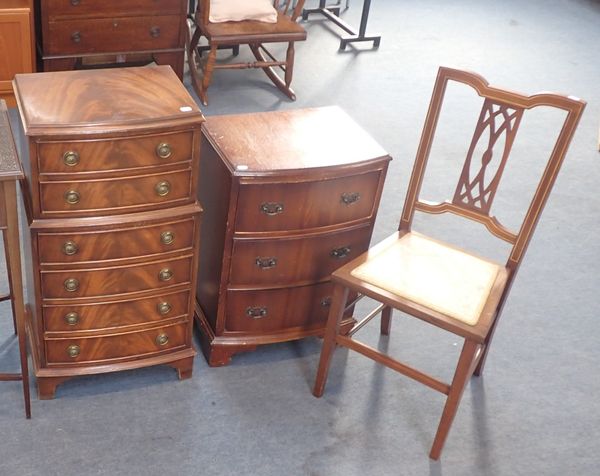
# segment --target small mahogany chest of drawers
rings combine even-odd
[[[114,56],[116,61],[131,62],[142,56],[150,56],[156,63],[170,65],[181,80],[183,75],[186,23],[188,0],[36,0],[40,27],[38,34],[41,44],[44,71],[69,70],[88,63],[92,64],[106,56]]]
[[[27,322],[40,398],[53,398],[57,384],[73,376],[164,364],[177,368],[180,378],[191,377],[193,361],[192,331],[198,255],[200,209],[196,196],[202,114],[169,66],[59,72],[17,75],[13,82],[28,152],[23,154],[25,174],[24,194],[28,225],[23,233],[27,258]]]
[[[201,330],[202,350],[210,365],[225,365],[236,352],[253,349],[260,344],[291,340],[322,333],[326,322],[331,290],[330,273],[368,248],[390,156],[339,107],[313,109],[208,117],[202,128],[202,171],[197,195],[204,208],[200,250],[202,265],[198,272],[196,316]]]

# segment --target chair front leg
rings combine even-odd
[[[439,459],[442,450],[458,408],[463,393],[467,383],[473,372],[476,363],[477,351],[481,345],[465,339],[450,389],[430,453],[430,458],[435,460]]]
[[[340,325],[344,312],[349,291],[347,287],[336,284],[333,291],[332,301],[326,326],[317,374],[313,391],[313,395],[320,398],[323,394],[334,349],[336,345],[336,337],[340,331]]]
[[[201,101],[205,106],[208,105],[207,96],[207,90],[209,86],[211,81],[215,63],[216,62],[217,48],[218,48],[216,44],[212,44],[210,48],[206,62],[203,68],[203,72],[202,85],[199,96]]]
[[[387,306],[383,308],[381,315],[380,330],[381,335],[389,335],[391,330],[391,319],[393,311],[393,307]]]
[[[286,55],[285,76],[284,74],[285,83],[288,88],[291,84],[292,80],[294,63],[295,53],[294,42],[290,42],[287,49]]]

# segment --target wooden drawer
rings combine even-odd
[[[367,173],[328,180],[296,183],[252,184],[241,184],[237,206],[236,231],[243,232],[294,230],[325,226],[368,218],[373,215],[381,171],[375,171]]]
[[[93,212],[97,213],[104,212],[112,214],[118,214],[147,209],[166,208],[195,200],[191,192],[191,170],[184,170],[138,176],[120,177],[92,180],[70,181],[54,181],[40,182],[40,207],[42,215],[85,216]]]
[[[42,295],[43,299],[93,297],[110,296],[164,288],[191,282],[191,256],[176,259],[118,267],[56,271],[41,271],[41,283]],[[164,270],[168,270],[167,276],[163,275],[161,280],[159,274]],[[170,273],[170,278],[166,279]],[[73,290],[68,290],[69,286]]]
[[[48,16],[51,20],[68,17],[82,17],[86,16],[93,17],[141,15],[174,14],[180,13],[182,9],[182,0],[120,0],[117,7],[115,2],[91,0],[46,0],[43,2]]]
[[[89,362],[98,362],[133,357],[138,358],[173,350],[187,346],[189,324],[183,323],[175,325],[160,327],[140,332],[123,333],[99,337],[69,338],[51,339],[46,340],[46,355],[48,364],[63,364]]]
[[[181,27],[181,17],[177,15],[155,15],[150,16],[122,17],[52,21],[48,22],[48,33],[43,43],[45,55],[54,55],[101,53],[181,48],[183,31]]]
[[[160,254],[179,250],[192,249],[194,244],[195,218],[189,218],[179,221],[165,221],[145,226],[130,226],[126,228],[97,231],[48,233],[38,233],[38,251],[40,265],[53,264],[87,262],[130,258]]]
[[[330,304],[332,286],[330,282],[316,285],[260,291],[227,291],[227,297],[225,331],[237,332],[259,333],[278,331],[296,327],[308,328],[314,326],[323,326],[326,321]]]
[[[193,132],[181,132],[180,133],[105,140],[97,140],[58,142],[42,142],[38,144],[38,166],[40,174],[55,173],[67,173],[119,170],[151,166],[162,166],[184,161],[190,161],[192,156]]]
[[[334,233],[279,239],[264,239],[258,240],[234,239],[230,276],[230,285],[274,285],[316,281],[328,278],[331,272],[353,259],[368,248],[371,227],[368,224],[360,228]]]
[[[42,303],[44,326],[45,331],[56,332],[67,332],[105,329],[139,325],[188,315],[189,309],[189,301],[190,291],[185,291],[174,293],[165,293],[149,298],[108,303],[96,303],[79,305],[73,304],[56,306]]]

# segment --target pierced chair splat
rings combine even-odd
[[[551,93],[541,93],[528,96],[489,86],[485,79],[473,73],[442,67],[438,73],[412,173],[398,231],[359,257],[334,272],[331,276],[335,286],[313,393],[322,397],[335,345],[344,346],[446,395],[446,401],[430,453],[432,459],[439,458],[466,385],[473,374],[481,375],[496,326],[518,269],[558,173],[586,103],[579,99]],[[354,339],[353,335],[372,318],[381,312],[381,334],[389,335],[393,308],[463,338],[464,342],[452,381],[448,384]],[[484,102],[462,167],[457,167],[458,182],[451,200],[432,204],[419,198],[448,83],[460,83],[470,87]],[[516,232],[503,225],[491,212],[500,181],[508,175],[507,163],[523,116],[537,107],[546,110],[553,110],[561,115],[558,137],[554,140],[548,133],[550,157],[539,164],[545,165],[539,182],[531,182],[533,191],[531,200],[522,210],[522,221]],[[416,212],[435,215],[447,213],[483,224],[492,237],[508,243],[507,259],[504,263],[481,257],[471,250],[463,249],[412,230],[413,220]],[[348,295],[356,293],[382,303],[379,308],[360,321],[345,335],[339,331]],[[503,206],[522,197],[503,195]]]

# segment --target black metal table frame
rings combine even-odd
[[[373,48],[378,48],[381,40],[381,35],[373,36],[365,36],[371,0],[363,0],[363,6],[359,28],[358,32],[339,17],[340,9],[340,3],[333,5],[326,5],[327,0],[320,0],[318,8],[304,9],[302,15],[302,20],[307,20],[309,15],[313,13],[319,13],[351,35],[342,37],[340,41],[340,50],[344,50],[349,43],[368,41],[373,41]]]

